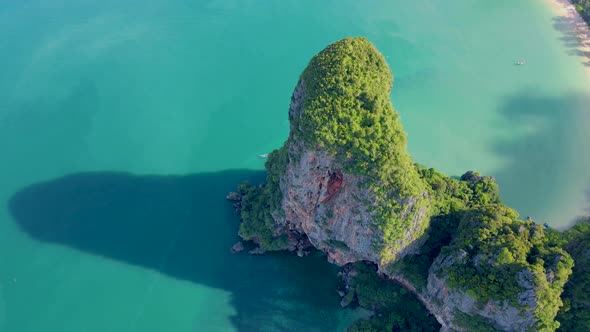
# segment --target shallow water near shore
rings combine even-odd
[[[237,218],[224,196],[243,180],[263,181],[263,161],[255,157],[280,146],[288,135],[287,113],[291,92],[308,60],[329,43],[347,36],[365,36],[375,43],[389,61],[395,76],[393,100],[408,134],[409,150],[415,160],[454,176],[471,169],[497,177],[504,201],[525,216],[563,228],[588,205],[590,156],[587,152],[590,90],[582,59],[573,50],[572,37],[544,2],[532,0],[477,3],[465,0],[437,1],[243,1],[102,1],[98,4],[77,1],[7,0],[0,5],[0,152],[0,332],[73,331],[340,331],[361,312],[341,309],[336,288],[336,269],[319,256],[303,259],[282,253],[264,256],[232,255],[228,250],[236,240]],[[513,65],[518,59],[526,59],[526,66]]]

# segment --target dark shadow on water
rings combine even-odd
[[[586,66],[590,66],[590,51],[585,50],[590,46],[590,33],[588,33],[586,23],[573,17],[561,16],[553,17],[553,28],[561,34],[560,39],[566,48],[568,48],[568,54],[580,58],[581,62]],[[570,6],[569,1],[565,0],[559,0],[565,6]]]
[[[504,202],[517,209],[523,218],[528,215],[541,219],[551,211],[558,208],[559,195],[564,191],[569,191],[567,182],[587,180],[586,171],[590,164],[590,160],[587,156],[587,144],[581,139],[590,137],[585,128],[580,122],[590,103],[590,96],[574,95],[559,97],[551,97],[532,91],[526,91],[507,98],[499,109],[502,119],[501,125],[512,128],[527,129],[526,133],[502,140],[495,144],[494,150],[508,165],[494,175],[499,184]],[[551,224],[565,224],[570,220],[542,220]]]
[[[264,172],[244,171],[225,171],[216,173],[181,176],[138,176],[128,173],[106,172],[80,173],[33,185],[21,190],[10,199],[9,209],[22,230],[38,241],[71,247],[81,251],[156,271],[175,278],[227,291],[232,294],[232,304],[237,313],[230,319],[238,331],[272,330],[277,331],[310,331],[312,325],[318,332],[335,329],[334,312],[338,306],[339,298],[336,292],[336,268],[327,263],[324,257],[309,257],[301,259],[293,255],[281,254],[253,256],[245,254],[233,255],[228,251],[237,238],[238,219],[229,202],[225,200],[226,193],[247,178],[254,183],[263,180]],[[194,331],[206,331],[208,326],[195,326]]]

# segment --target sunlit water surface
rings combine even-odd
[[[346,36],[367,36],[384,53],[395,75],[393,100],[408,133],[410,152],[416,160],[454,176],[471,169],[497,177],[505,202],[526,216],[563,227],[585,207],[590,157],[587,153],[590,89],[581,59],[574,51],[575,41],[542,0],[507,1],[428,0],[406,1],[180,1],[100,1],[6,0],[0,4],[0,200],[0,332],[258,331],[338,331],[363,312],[341,309],[336,288],[337,269],[318,257],[232,255],[228,250],[236,240],[237,219],[224,194],[243,180],[262,181],[263,162],[255,157],[280,146],[288,134],[287,113],[291,92],[308,60],[329,43]],[[526,59],[526,66],[514,66],[518,59]]]

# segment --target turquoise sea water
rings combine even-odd
[[[408,133],[410,154],[418,161],[456,176],[471,168],[497,177],[505,201],[525,215],[563,227],[586,207],[590,160],[587,152],[590,90],[582,59],[573,51],[574,41],[546,4],[537,0],[478,2],[465,0],[369,1],[253,1],[135,1],[7,0],[0,5],[0,331],[15,332],[42,331],[338,331],[361,312],[340,309],[335,280],[337,269],[318,257],[303,259],[287,255],[249,256],[228,253],[236,239],[237,219],[223,196],[245,178],[261,182],[263,163],[255,156],[281,146],[288,133],[287,111],[292,90],[309,58],[331,42],[346,36],[367,36],[388,58],[395,77],[393,100]],[[512,65],[520,58],[527,59],[527,66]]]

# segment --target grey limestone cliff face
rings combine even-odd
[[[441,255],[435,260],[429,272],[427,287],[420,295],[423,301],[429,303],[428,307],[445,329],[456,331],[471,331],[468,327],[461,326],[458,322],[457,315],[466,315],[470,318],[474,317],[480,320],[486,320],[490,326],[499,331],[533,331],[537,320],[534,316],[533,312],[537,305],[532,273],[527,270],[521,271],[518,276],[518,283],[524,290],[518,294],[517,302],[521,308],[514,307],[508,300],[498,301],[488,301],[484,303],[479,302],[462,290],[449,287],[446,282],[448,278],[444,271],[454,264],[462,264],[467,252],[459,251],[451,254]]]
[[[338,265],[364,260],[381,263],[381,254],[379,245],[383,235],[372,209],[375,199],[372,195],[366,180],[361,176],[346,173],[333,155],[319,148],[309,149],[298,138],[291,135],[287,143],[289,160],[285,174],[280,178],[280,186],[282,194],[282,214],[275,213],[275,218],[283,228],[306,235],[313,246],[327,253],[329,261]],[[428,216],[427,206],[414,212],[415,199],[397,201],[406,206],[405,211],[414,211],[412,222],[402,235],[410,239]],[[303,113],[304,85],[300,80],[293,94],[289,114],[291,120]],[[409,241],[410,245],[400,247],[394,254],[399,258],[408,253],[413,252],[421,245],[421,240]],[[291,121],[291,131],[297,130]]]

